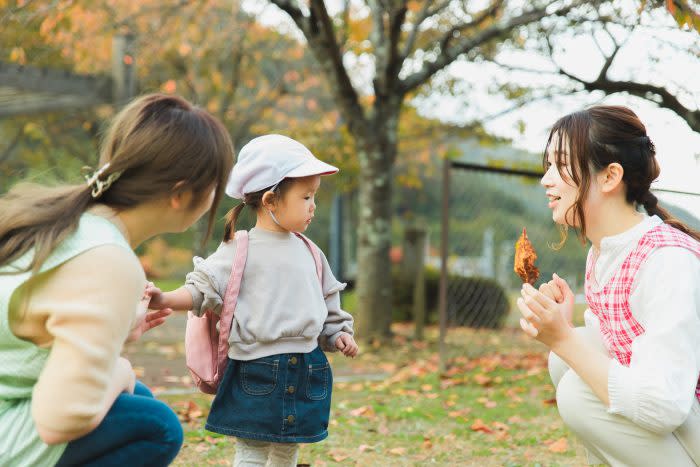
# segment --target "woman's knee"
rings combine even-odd
[[[556,398],[558,410],[562,419],[567,426],[575,432],[579,434],[585,433],[593,419],[594,415],[591,411],[591,396],[595,398],[590,389],[582,379],[573,371],[569,370],[564,373],[560,380],[556,390]],[[602,403],[599,402],[602,408]]]
[[[135,386],[134,391],[134,395],[147,397],[154,398],[154,396],[150,389],[144,384],[140,381],[137,380]]]
[[[569,369],[569,366],[557,355],[553,352],[550,352],[548,358],[548,369],[551,381],[556,389],[557,388],[561,379],[564,375]]]
[[[183,443],[184,435],[181,423],[177,415],[168,405],[161,401],[154,399],[149,405],[148,412],[150,416],[149,419],[153,426],[152,430],[153,438],[163,443],[176,447],[178,451]]]

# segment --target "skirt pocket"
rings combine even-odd
[[[242,362],[241,367],[241,374],[242,388],[245,393],[254,396],[268,395],[274,391],[277,385],[279,365],[279,359],[270,359],[264,358],[255,360]]]
[[[309,364],[308,369],[306,392],[307,397],[311,400],[323,400],[328,398],[330,377],[330,367],[328,362],[324,363],[316,364]]]

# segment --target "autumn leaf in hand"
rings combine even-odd
[[[539,276],[539,270],[535,265],[535,260],[537,259],[537,255],[532,245],[527,236],[526,229],[523,227],[523,231],[515,246],[514,271],[518,274],[522,281],[534,285]]]

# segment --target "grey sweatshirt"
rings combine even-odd
[[[342,332],[353,335],[353,317],[340,308],[340,292],[347,286],[334,277],[324,253],[320,253],[323,266],[323,285],[319,280],[312,254],[303,241],[291,233],[280,233],[254,228],[249,233],[248,253],[229,338],[229,357],[238,360],[250,360],[276,354],[310,352],[319,344],[324,351],[336,351],[335,342]],[[187,274],[185,286],[192,295],[194,313],[200,315],[208,308],[220,314],[235,255],[236,241],[221,243],[216,251],[206,259],[194,257],[194,271]]]

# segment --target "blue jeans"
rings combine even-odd
[[[179,451],[183,442],[183,431],[177,415],[164,403],[155,399],[149,389],[138,381],[133,395],[124,393],[119,395],[103,420],[97,428],[83,437],[68,443],[67,447],[56,466],[136,466],[167,466],[175,457]]]

